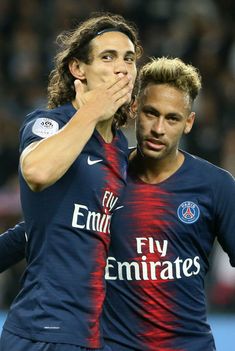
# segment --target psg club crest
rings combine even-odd
[[[200,211],[199,207],[193,202],[191,201],[185,201],[178,207],[177,212],[178,217],[182,222],[187,224],[191,224],[197,221],[200,215]]]

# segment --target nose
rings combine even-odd
[[[152,129],[154,133],[156,133],[158,135],[164,135],[165,133],[165,122],[163,117],[162,116],[158,116],[160,117],[157,117]]]
[[[114,70],[115,68],[115,74],[117,74],[121,73],[126,75],[128,72],[127,66],[125,61],[123,61],[125,60],[121,58],[116,60]]]

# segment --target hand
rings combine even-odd
[[[88,105],[96,111],[97,115],[97,121],[107,120],[112,117],[118,109],[120,107],[124,104],[130,101],[133,88],[133,84],[130,75],[125,75],[120,73],[120,74],[111,79],[107,82],[103,83],[98,87],[94,90],[88,91],[85,85],[79,80],[75,80],[74,82],[76,94],[76,103],[80,108],[85,105]]]

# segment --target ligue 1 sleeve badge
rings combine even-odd
[[[59,125],[57,121],[44,117],[46,118],[37,118],[32,128],[32,132],[36,135],[37,135],[43,138],[46,138],[56,133],[59,129]]]
[[[190,201],[186,201],[182,203],[181,203],[178,208],[177,211],[178,218],[184,223],[189,224],[191,224],[197,221],[200,215],[200,210],[199,208],[194,202]]]

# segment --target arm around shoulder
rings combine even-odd
[[[218,240],[223,249],[228,255],[230,260],[230,264],[235,268],[235,210],[235,180],[233,176],[228,172],[224,172],[224,174],[221,178],[218,185],[217,189],[218,189],[216,200],[216,220],[215,227],[217,234]]]
[[[0,273],[22,260],[25,256],[26,238],[24,222],[20,222],[14,227],[7,230],[7,231],[0,235]]]

